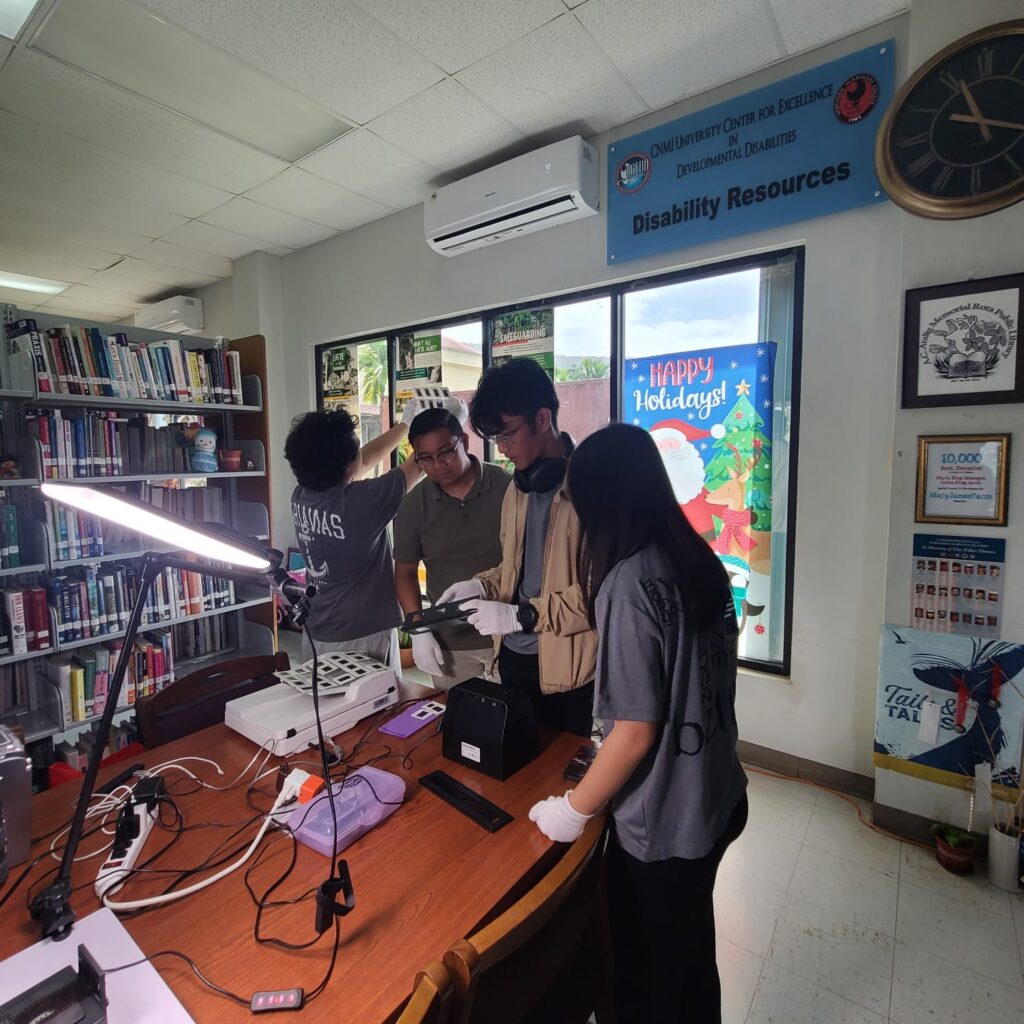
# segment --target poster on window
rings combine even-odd
[[[326,411],[343,408],[354,416],[359,416],[360,392],[360,384],[357,345],[340,345],[323,350],[321,354],[321,389],[323,408]]]
[[[554,309],[549,307],[530,310],[524,310],[495,317],[492,351],[492,363],[499,364],[514,358],[530,357],[537,361],[550,377],[554,379]]]
[[[442,383],[442,335],[435,331],[398,335],[398,361],[396,373],[396,414],[400,415],[408,401],[415,397],[415,388],[431,386],[439,387]]]
[[[1002,617],[1002,588],[1005,558],[1005,540],[998,538],[915,534],[913,542],[911,619],[913,627],[929,631],[961,633],[992,639],[1000,637]]]
[[[966,789],[972,785],[978,765],[990,764],[995,795],[1005,799],[1020,786],[1020,761],[1024,724],[1024,644],[883,625],[877,695],[874,758],[875,766]]]
[[[628,360],[624,375],[624,419],[647,430],[658,446],[677,500],[693,526],[711,545],[729,573],[741,636],[741,651],[744,657],[769,660],[771,542],[772,538],[773,380],[776,346],[772,341],[754,344],[702,349]]]

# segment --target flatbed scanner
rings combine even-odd
[[[312,660],[299,668],[277,673],[278,683],[227,702],[225,706],[225,725],[278,756],[289,755],[317,745],[318,740],[312,695]],[[392,669],[362,653],[333,652],[320,657],[318,663],[318,690],[320,713],[324,737],[337,736],[371,714],[398,703],[400,682]]]

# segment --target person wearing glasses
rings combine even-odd
[[[481,635],[493,638],[501,683],[525,691],[530,697],[540,721],[555,728],[587,737],[591,735],[597,638],[589,618],[578,575],[579,522],[564,483],[573,441],[558,428],[559,401],[552,380],[536,361],[525,357],[490,367],[483,375],[471,405],[470,418],[476,432],[495,441],[499,451],[516,467],[512,485],[507,491],[502,507],[500,564],[452,586],[439,597],[440,603],[468,598],[469,622]],[[609,466],[610,486],[616,470]]]
[[[407,495],[399,510],[394,526],[395,584],[399,603],[406,614],[423,610],[417,567],[422,560],[426,568],[426,593],[433,605],[449,586],[495,564],[501,557],[499,533],[502,502],[511,478],[502,467],[482,463],[469,453],[464,425],[469,413],[463,402],[449,398],[445,408],[423,410],[411,423],[409,437],[416,463],[427,477]],[[493,647],[470,625],[457,625],[430,632],[412,634],[412,650],[416,667],[431,676],[435,686],[444,689],[474,677],[493,678]]]
[[[298,483],[291,497],[292,518],[310,581],[317,586],[303,636],[303,659],[312,657],[311,638],[318,654],[334,651],[362,652],[388,665],[397,659],[397,629],[402,620],[394,589],[394,568],[390,541],[387,530],[408,490],[419,481],[422,470],[412,459],[375,479],[364,479],[401,444],[421,406],[411,401],[404,410],[402,422],[361,447],[357,421],[344,410],[307,413],[294,421],[283,451]]]

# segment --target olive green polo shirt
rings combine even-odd
[[[500,523],[502,503],[512,477],[499,466],[483,463],[471,456],[476,473],[476,482],[462,501],[450,496],[428,478],[423,479],[405,498],[394,522],[394,557],[397,562],[426,565],[427,595],[432,604],[453,583],[469,579],[477,573],[501,565]],[[451,650],[466,650],[489,647],[491,643],[470,626],[454,626],[436,632],[438,639]]]

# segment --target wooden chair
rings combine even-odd
[[[452,987],[451,975],[442,962],[433,959],[417,975],[412,995],[394,1024],[447,1024],[451,1007]]]
[[[288,669],[290,665],[287,653],[281,651],[275,654],[242,657],[208,665],[176,681],[159,693],[139,700],[135,704],[139,738],[148,750],[223,721],[225,702],[271,685],[277,681],[274,672]]]
[[[455,991],[452,1024],[583,1024],[596,1008],[600,1021],[611,1020],[611,971],[600,897],[605,818],[597,814],[559,862],[537,885],[495,920],[470,937],[455,944],[444,956],[444,963],[454,979]]]

